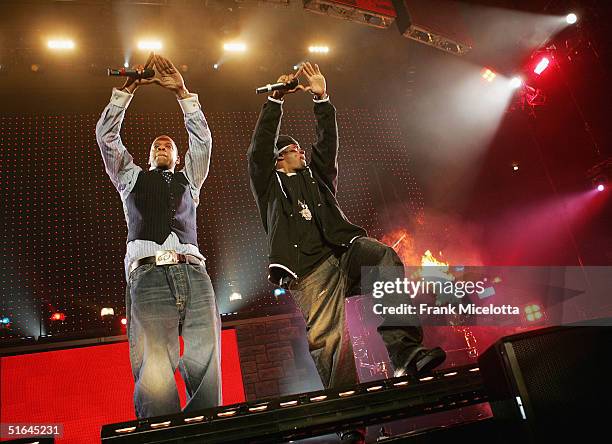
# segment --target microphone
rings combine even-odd
[[[114,76],[131,77],[139,79],[146,79],[151,78],[155,76],[155,71],[152,69],[145,69],[141,72],[138,72],[138,70],[129,68],[123,68],[117,69],[107,68],[107,76]]]
[[[297,78],[295,78],[290,81],[285,83],[283,82],[272,84],[267,85],[262,87],[256,88],[256,94],[264,94],[272,91],[281,90],[290,90],[296,87],[299,83]]]

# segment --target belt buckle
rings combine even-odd
[[[175,250],[158,250],[155,254],[155,262],[156,266],[167,265],[173,265],[179,263],[178,255]]]

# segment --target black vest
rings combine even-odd
[[[187,178],[182,172],[175,173],[169,186],[158,171],[140,171],[135,185],[128,197],[126,203],[128,215],[128,242],[134,240],[147,240],[162,244],[166,239],[171,231],[176,233],[181,243],[197,245],[196,204],[192,197]]]

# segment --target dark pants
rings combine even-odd
[[[305,318],[310,352],[323,383],[326,388],[355,385],[358,381],[351,341],[345,318],[345,297],[361,293],[362,267],[400,267],[401,275],[403,279],[403,265],[397,253],[391,248],[371,238],[362,237],[354,241],[348,250],[339,257],[331,256],[305,277],[291,282],[289,288],[292,296]],[[392,364],[396,367],[401,365],[421,348],[422,330],[420,326],[397,326],[385,319],[378,328],[389,354]],[[394,276],[379,276],[380,279],[394,279]]]

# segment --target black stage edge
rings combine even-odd
[[[473,365],[442,370],[419,380],[403,377],[371,382],[340,390],[326,390],[238,404],[194,412],[107,425],[103,426],[101,434],[103,443],[234,443],[240,442],[257,443],[275,443],[321,435],[362,426],[381,423],[486,402],[487,397],[479,368]]]

